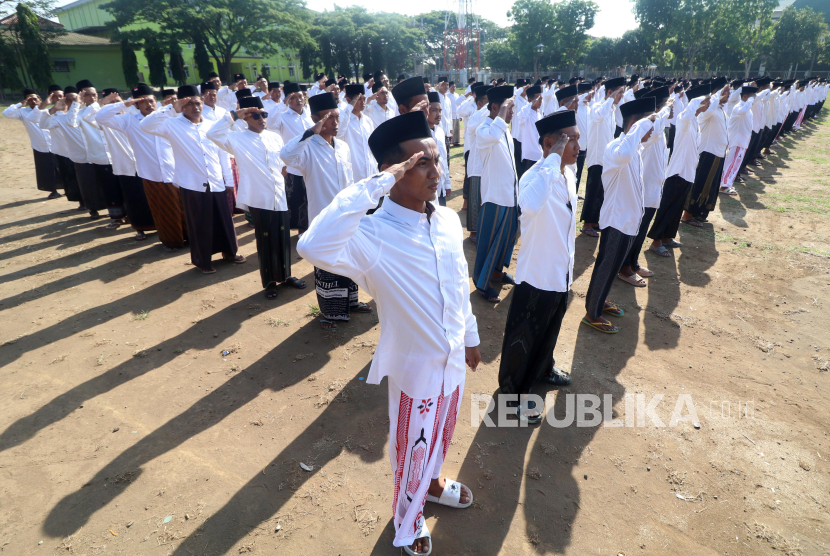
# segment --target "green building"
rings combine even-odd
[[[100,89],[111,87],[126,88],[122,69],[120,45],[111,43],[109,39],[72,32],[68,32],[55,38],[55,44],[50,45],[50,53],[52,60],[52,82],[62,86],[71,85],[84,78],[89,79]],[[8,29],[9,25],[17,22],[14,14],[0,21],[0,31],[10,46],[15,47],[15,37]],[[18,70],[22,82],[27,86],[32,86],[31,81],[23,70]],[[48,20],[40,19],[41,25],[62,26]],[[24,64],[18,59],[18,66],[23,68]]]
[[[247,76],[249,82],[253,82],[264,67],[268,67],[271,80],[278,81],[290,80],[295,81],[308,79],[301,75],[299,56],[297,52],[281,48],[274,56],[264,57],[247,52],[243,49],[238,56],[234,57],[230,66],[230,73],[241,73]],[[101,9],[100,5],[107,4],[110,0],[76,0],[76,1],[56,9],[55,12],[60,22],[67,30],[72,32],[106,39],[110,39],[110,30],[106,25],[113,20],[112,15]],[[194,56],[194,44],[182,44],[182,55],[185,61],[184,72],[189,83],[198,81]],[[139,81],[147,82],[149,78],[149,68],[143,51],[136,51],[139,68]],[[124,79],[121,69],[119,53],[118,79],[123,85]],[[168,65],[168,76],[170,87],[174,84]],[[215,61],[211,60],[215,70]],[[135,28],[129,26],[128,30]]]

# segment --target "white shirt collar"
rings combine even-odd
[[[388,213],[393,217],[412,227],[416,227],[425,215],[406,208],[392,201],[390,197],[387,196],[384,200],[379,210]]]

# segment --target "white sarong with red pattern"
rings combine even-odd
[[[464,387],[463,381],[447,398],[440,392],[428,399],[410,398],[389,379],[389,401],[390,433],[389,452],[394,480],[393,511],[396,533],[393,545],[399,547],[412,545],[416,539],[421,538],[424,524],[423,510],[430,481],[438,478],[455,428]]]

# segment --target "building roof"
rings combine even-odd
[[[63,34],[49,39],[49,44],[56,43],[60,46],[115,46],[116,44],[107,39],[73,32],[66,32]],[[0,34],[8,35],[12,32],[4,29],[0,29]]]
[[[64,27],[63,25],[57,22],[39,16],[35,16],[38,18],[38,25],[43,26]],[[18,17],[16,13],[14,13],[0,20],[0,25],[6,26],[16,24],[18,21]]]
[[[58,12],[62,11],[82,5],[94,0],[77,0],[60,7],[54,8],[53,12]]]

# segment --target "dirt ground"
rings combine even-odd
[[[314,291],[281,290],[277,301],[265,301],[260,288],[253,233],[241,216],[235,218],[244,265],[216,264],[217,274],[205,277],[191,267],[187,251],[165,254],[154,233],[147,242],[135,242],[129,229],[107,231],[64,199],[49,201],[36,188],[28,138],[19,122],[0,118],[0,489],[0,553],[12,555],[48,554],[199,555],[240,554],[332,555],[403,554],[393,547],[386,387],[364,384],[380,329],[374,315],[357,315],[336,333],[323,333],[313,316]],[[472,427],[471,396],[494,394],[510,286],[502,288],[503,302],[494,306],[472,294],[482,340],[483,365],[468,377],[461,414],[443,471],[471,487],[476,501],[467,511],[426,505],[436,555],[557,554],[589,555],[758,554],[815,555],[830,553],[830,448],[828,444],[830,335],[824,318],[830,308],[830,126],[824,117],[781,145],[755,178],[737,186],[741,197],[721,199],[703,230],[684,226],[673,259],[642,258],[657,275],[641,290],[616,282],[610,296],[626,308],[619,335],[606,336],[579,324],[598,240],[578,236],[573,296],[556,351],[557,364],[573,373],[572,387],[549,391],[549,412],[565,417],[567,394],[611,395],[606,426],[513,428]],[[700,428],[687,420],[668,426],[676,402],[692,400]],[[460,211],[461,151],[454,148],[451,169],[458,195],[449,205]],[[312,267],[294,255],[294,274],[313,285]],[[644,410],[657,394],[664,396],[653,413],[667,426],[657,427]],[[471,269],[476,252],[465,242]]]

